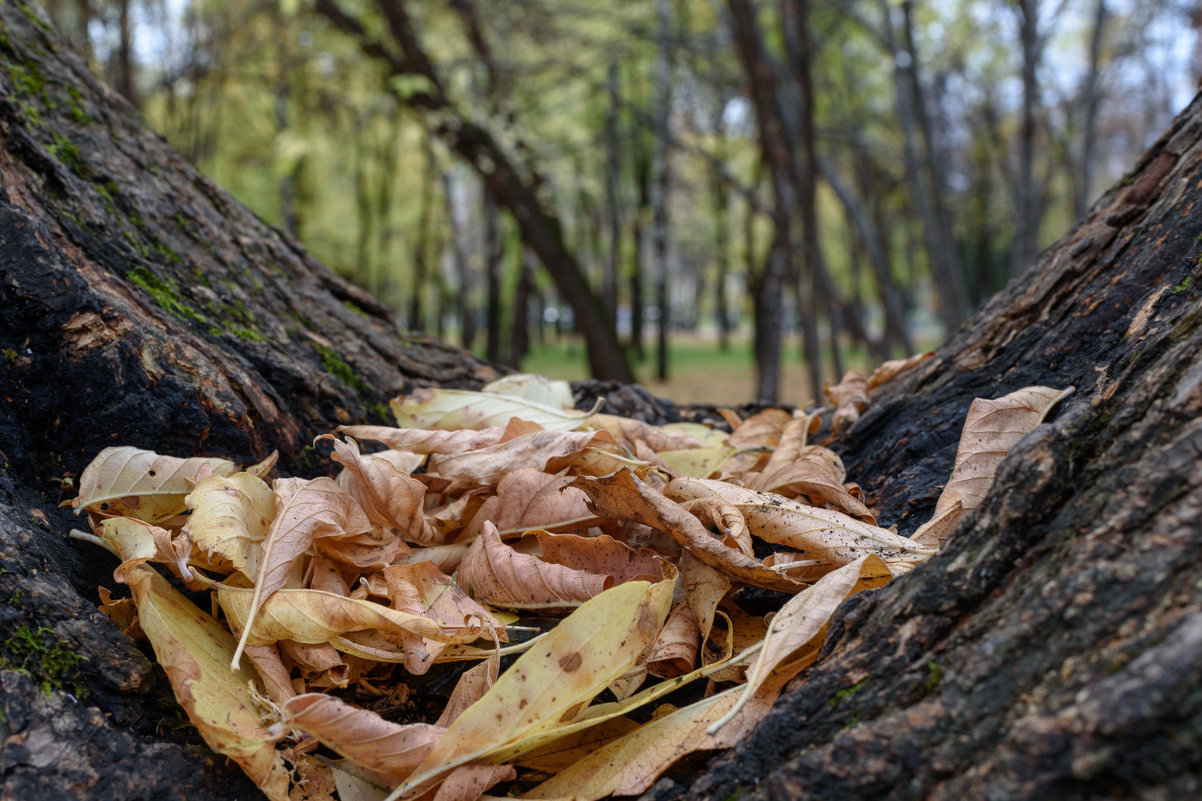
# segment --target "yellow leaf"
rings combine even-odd
[[[275,515],[275,493],[262,480],[247,471],[230,476],[212,475],[200,482],[186,498],[187,507],[191,512],[185,530],[191,537],[194,544],[209,556],[219,556],[227,560],[246,577],[253,579],[258,571],[260,547],[269,530]]]
[[[251,692],[252,675],[245,671],[229,669],[235,644],[229,632],[211,616],[201,611],[150,567],[140,566],[128,571],[124,577],[138,606],[139,621],[170,681],[177,698],[192,722],[213,750],[235,760],[269,798],[282,800],[288,798],[289,770],[274,749],[274,740],[263,726]]]
[[[631,666],[662,627],[670,606],[675,582],[674,578],[657,583],[629,582],[609,590],[583,604],[505,671],[487,694],[460,715],[411,778],[389,795],[390,801],[416,793],[432,786],[452,769],[469,762],[486,760],[492,752],[573,719],[591,699]]]

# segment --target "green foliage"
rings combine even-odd
[[[129,281],[145,291],[164,309],[181,320],[189,320],[197,322],[206,322],[206,318],[181,299],[178,285],[173,279],[160,277],[144,266],[135,265],[123,276]]]

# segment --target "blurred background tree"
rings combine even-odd
[[[436,333],[497,361],[561,377],[636,378],[678,401],[803,401],[819,397],[821,381],[937,343],[1084,212],[1097,193],[1116,180],[1190,98],[1198,78],[1202,5],[1184,0],[620,0],[604,4],[568,0],[50,0],[49,9],[112,84],[183,154],[266,219],[294,234],[324,262],[394,307],[400,326]]]

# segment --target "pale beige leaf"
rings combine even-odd
[[[323,477],[309,481],[298,479],[277,480],[274,485],[277,496],[277,513],[268,534],[263,542],[259,568],[255,577],[254,593],[245,620],[253,621],[260,605],[285,583],[297,560],[321,537],[346,536],[370,531],[371,525],[358,503],[329,478]],[[245,625],[234,660],[239,657],[253,626]]]
[[[700,645],[697,619],[688,603],[679,603],[671,612],[666,623],[652,646],[646,660],[647,667],[650,673],[661,678],[670,678],[683,675],[691,671],[696,663]]]
[[[574,395],[570,383],[564,380],[551,380],[541,375],[524,373],[517,373],[508,375],[490,382],[481,388],[481,392],[500,395],[534,402],[546,407],[561,409],[572,409],[574,405]]]
[[[682,555],[679,566],[681,583],[685,591],[687,601],[694,614],[702,643],[708,639],[718,604],[726,596],[730,589],[730,582],[723,574],[703,562],[690,552],[686,550]]]
[[[160,455],[153,452],[126,446],[105,448],[83,471],[79,479],[79,495],[71,502],[77,513],[84,509],[108,516],[127,516],[153,523],[162,521],[186,510],[184,498],[193,488],[198,477],[205,472],[229,476],[238,470],[233,463],[225,459],[196,457],[187,459]]]
[[[574,410],[566,410],[519,398],[465,390],[419,388],[406,396],[401,396],[391,401],[391,407],[399,426],[409,428],[452,430],[461,429],[480,429],[505,425],[513,418],[535,423],[549,431],[571,431],[587,425],[590,414]]]
[[[298,666],[306,675],[306,681],[311,685],[318,681],[324,686],[346,687],[349,683],[350,671],[349,667],[337,650],[327,643],[303,644],[288,639],[275,645],[290,662]]]
[[[774,676],[779,679],[789,678],[816,659],[824,638],[827,624],[838,606],[849,597],[863,590],[882,586],[890,580],[890,571],[877,555],[868,554],[822,577],[817,583],[788,600],[772,619],[759,654],[747,672],[745,688],[738,704],[710,728],[711,734],[734,718],[740,708],[750,700]],[[777,673],[786,667],[790,672],[787,678]]]
[[[354,439],[339,440],[329,435],[324,435],[317,440],[328,439],[334,444],[333,459],[343,465],[345,469],[339,479],[338,485],[357,501],[373,525],[393,529],[412,541],[421,543],[431,541],[426,532],[423,508],[426,486],[395,466],[390,461],[371,455],[363,455]]]
[[[873,371],[867,380],[867,389],[870,391],[891,381],[898,376],[934,356],[933,350],[927,352],[913,355],[904,359],[885,361]]]
[[[485,765],[469,764],[459,766],[450,772],[441,782],[431,801],[475,801],[481,797],[485,791],[499,782],[511,780],[517,777],[513,767],[505,765]]]
[[[472,761],[483,761],[496,751],[572,720],[596,694],[631,667],[662,626],[669,609],[676,577],[656,584],[630,582],[613,588],[583,604],[503,672],[489,692],[457,718],[412,777],[390,795],[392,801],[434,785],[453,768]]]
[[[763,447],[775,447],[779,444],[783,430],[793,421],[792,414],[780,409],[766,409],[750,416],[734,429],[730,437],[730,442],[740,448]]]
[[[533,529],[555,530],[562,524],[577,526],[582,521],[592,521],[594,517],[587,506],[587,496],[580,490],[568,486],[572,479],[565,476],[552,475],[533,468],[525,468],[511,471],[501,479],[494,494],[485,500],[463,532],[464,540],[478,537],[485,521],[492,521],[500,532]]]
[[[804,453],[807,447],[807,438],[809,434],[816,430],[820,421],[816,416],[810,416],[803,411],[799,410],[793,412],[792,419],[782,428],[779,442],[771,454],[763,471],[769,472],[794,462]]]
[[[748,489],[768,491],[791,498],[805,497],[812,505],[831,505],[848,514],[873,524],[877,521],[868,508],[844,487],[845,472],[841,459],[831,450],[818,446],[808,446],[796,453],[790,461],[775,464],[770,460],[764,471],[745,478]]]
[[[395,782],[404,781],[424,759],[445,731],[442,727],[421,723],[399,724],[386,721],[374,712],[354,707],[329,695],[319,694],[306,694],[294,697],[282,705],[285,724],[313,736],[344,757]]]
[[[690,476],[707,478],[719,473],[722,468],[739,450],[730,444],[718,447],[660,451],[659,456],[674,476]]]
[[[617,448],[610,436],[604,432],[582,431],[541,431],[524,435],[490,446],[461,454],[435,455],[430,458],[428,469],[430,473],[452,481],[463,481],[480,485],[494,486],[508,473],[523,468],[534,468],[544,472],[554,473],[568,466],[576,455],[588,448]]]
[[[915,541],[938,547],[955,528],[963,514],[979,505],[990,489],[999,464],[1020,439],[1039,425],[1055,405],[1074,391],[1073,387],[1062,390],[1047,387],[1035,386],[1018,390],[995,400],[974,399],[966,418],[952,474],[937,503],[932,520],[920,527],[914,534]]]
[[[486,522],[481,534],[469,548],[460,564],[457,576],[458,581],[474,598],[495,606],[527,609],[576,607],[614,585],[611,576],[598,575],[543,561],[534,556],[517,552],[500,539],[495,526]]]
[[[836,433],[844,427],[855,423],[870,404],[866,379],[860,372],[853,370],[846,372],[839,384],[824,383],[823,394],[836,407],[831,426],[832,433]]]
[[[833,565],[846,564],[867,553],[877,553],[897,573],[908,571],[913,564],[928,559],[934,550],[883,528],[865,523],[836,511],[816,508],[770,493],[759,492],[721,482],[701,479],[677,479],[670,483],[667,492],[670,497],[683,501],[716,496],[734,505],[743,515],[752,534],[767,541],[787,546]]]
[[[310,644],[332,642],[338,636],[349,632],[372,630],[398,637],[406,633],[445,642],[472,641],[478,636],[478,631],[451,624],[444,625],[423,616],[397,611],[376,603],[355,599],[315,590],[297,589],[281,589],[263,601],[251,626],[245,626],[252,607],[252,590],[220,584],[216,586],[221,606],[234,625],[244,631],[244,640],[249,644],[268,644],[288,639]]]
[[[760,561],[724,544],[708,532],[696,517],[626,470],[601,478],[578,477],[572,485],[586,491],[598,513],[608,517],[631,520],[665,533],[704,562],[728,575],[750,584],[786,592],[797,592],[803,585],[765,568]],[[701,481],[697,479],[682,479],[682,481]]]
[[[416,564],[420,562],[427,561],[437,566],[442,572],[450,574],[456,570],[469,546],[462,544],[450,544],[430,546],[415,549],[397,559],[396,564]]]
[[[506,433],[504,425],[475,430],[468,429],[454,430],[430,430],[419,428],[402,428],[366,425],[339,426],[338,433],[363,441],[379,442],[400,453],[406,453],[422,456],[438,453],[459,453],[492,445],[502,441]]]
[[[184,500],[191,513],[184,529],[198,548],[211,557],[217,556],[227,560],[246,577],[253,579],[257,573],[262,542],[266,537],[276,512],[275,495],[271,488],[259,478],[246,471],[226,477],[214,474],[203,480]]]
[[[722,535],[722,542],[729,547],[736,548],[749,557],[754,557],[754,546],[750,531],[740,510],[730,503],[721,498],[715,497],[702,497],[682,502],[681,506],[700,518],[710,520]]]

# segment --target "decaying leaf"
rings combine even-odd
[[[874,370],[867,380],[867,389],[870,391],[891,381],[898,376],[934,356],[934,351],[923,352],[904,359],[886,361]]]
[[[106,448],[87,466],[80,476],[78,497],[71,502],[77,513],[85,509],[109,516],[127,516],[154,523],[167,519],[185,510],[184,498],[193,488],[198,479],[209,473],[228,476],[238,470],[232,462],[217,458],[177,458],[127,446]]]
[[[630,582],[611,589],[586,602],[554,628],[546,638],[522,656],[500,676],[488,693],[457,718],[411,777],[388,797],[392,801],[434,784],[454,768],[472,761],[486,759],[491,752],[573,720],[594,696],[630,667],[663,626],[670,605],[676,576],[660,583]]]
[[[831,429],[833,433],[855,423],[870,404],[867,381],[860,372],[852,370],[847,372],[837,385],[823,384],[823,394],[836,408],[832,421]]]
[[[260,605],[285,583],[297,560],[318,538],[342,535],[355,535],[370,530],[371,526],[364,513],[355,500],[330,479],[324,477],[309,481],[294,479],[276,480],[277,513],[270,530],[262,545],[262,554],[255,577],[254,593],[243,622],[243,633],[234,655],[235,664],[241,653]]]
[[[72,532],[118,555],[117,579],[130,584],[134,598],[121,602],[102,592],[107,612],[132,636],[143,626],[189,715],[216,750],[238,761],[271,799],[474,801],[496,783],[520,776],[524,788],[552,773],[528,797],[588,799],[641,792],[683,754],[733,745],[763,716],[788,680],[817,657],[830,614],[845,597],[912,568],[936,550],[879,526],[835,452],[807,443],[819,421],[803,412],[764,410],[743,421],[727,410],[732,435],[694,423],[661,426],[572,410],[568,386],[514,375],[479,393],[424,389],[393,403],[402,427],[348,426],[331,437],[339,478],[261,480],[272,459],[241,473],[222,459],[176,459],[130,448],[105,450],[83,476],[77,508],[87,508],[95,534]],[[968,426],[940,520],[946,522],[987,488],[999,436],[1016,438],[1038,404],[1024,395],[1017,410]],[[460,674],[449,699],[420,723],[397,723],[350,700],[393,714],[441,678],[433,665],[477,661]],[[743,611],[732,591],[749,584],[792,595],[771,620]],[[865,381],[850,375],[833,391],[838,427],[861,410]],[[194,591],[211,591],[215,620],[169,587],[154,564],[164,564]],[[706,698],[680,709],[652,706],[690,682],[706,677]],[[627,716],[642,706],[653,718],[640,726]]]
[[[1039,425],[1055,405],[1074,391],[1073,386],[1063,390],[1036,386],[1018,390],[995,400],[974,399],[966,418],[952,474],[939,499],[932,519],[915,531],[913,538],[916,542],[937,547],[951,534],[964,514],[983,500],[993,482],[998,465],[1020,439]]]
[[[612,576],[597,574],[543,561],[534,556],[518,552],[501,541],[494,524],[486,522],[480,535],[469,548],[460,564],[458,574],[459,580],[474,598],[499,607],[514,609],[559,609],[577,606],[612,586],[614,582]]]
[[[730,576],[754,585],[787,592],[797,592],[804,585],[780,575],[763,566],[760,561],[724,544],[708,532],[697,518],[624,469],[611,476],[599,478],[578,477],[573,484],[587,493],[600,514],[610,517],[632,520],[665,533],[703,562]]]
[[[562,409],[517,397],[463,390],[419,388],[406,396],[395,399],[390,404],[399,426],[406,428],[453,430],[458,429],[480,429],[505,425],[514,418],[537,424],[547,431],[572,431],[587,425],[589,413]]]

